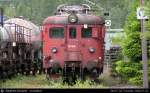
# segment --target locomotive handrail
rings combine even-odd
[[[71,6],[64,4],[62,4],[58,6],[57,9],[57,13],[55,14],[60,14],[60,15],[64,13],[73,13],[71,12],[78,13],[85,13],[85,14],[89,13],[90,10],[91,12],[91,7],[89,5],[85,4],[79,5],[81,6],[77,5]]]
[[[67,4],[62,4],[58,6],[57,9],[58,10],[59,10]]]

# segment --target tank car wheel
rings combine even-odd
[[[18,62],[17,69],[17,75],[21,73],[21,68]]]
[[[3,71],[1,65],[0,68],[0,72],[1,74],[2,73],[1,75],[0,73],[0,81],[2,78],[2,77]]]
[[[7,79],[8,78],[8,74],[7,71],[4,71],[3,74],[3,79]]]
[[[21,64],[21,69],[20,67],[21,71],[21,74],[24,75],[25,69],[25,65],[23,64]]]
[[[49,80],[50,79],[49,76],[49,69],[51,68],[46,68],[48,69],[44,69],[46,70],[44,71],[46,75],[46,79]]]
[[[38,70],[39,71],[39,75],[40,75],[44,72],[42,66],[41,64]]]
[[[7,72],[8,78],[9,79],[13,78],[12,77],[12,71],[9,71]]]
[[[33,63],[32,70],[32,75],[35,76],[38,71],[38,63],[36,62],[37,63]]]
[[[34,69],[32,72],[33,77],[34,76],[36,76],[36,71]]]
[[[8,77],[7,76],[7,72],[5,71],[3,71],[2,76],[3,77],[1,77],[3,82],[5,82]]]
[[[10,66],[7,68],[8,70],[7,69],[8,79],[11,79],[14,74],[14,68],[12,64],[11,66]]]
[[[35,76],[36,74],[36,69],[33,67],[31,67],[30,71],[32,72],[32,76]]]
[[[16,66],[14,70],[14,75],[16,76],[18,71],[17,70]]]
[[[39,75],[41,75],[43,73],[42,69],[37,70],[39,71]]]
[[[30,75],[30,71],[29,68],[27,68],[25,70],[26,74],[27,75],[25,76]]]

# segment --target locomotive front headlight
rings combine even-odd
[[[78,19],[76,15],[74,14],[70,14],[68,17],[68,21],[71,23],[76,23]]]
[[[51,49],[52,54],[53,53],[56,53],[57,51],[57,47],[56,49],[55,47]]]
[[[96,49],[94,48],[89,48],[89,52],[92,53],[94,53]]]

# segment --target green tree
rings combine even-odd
[[[132,8],[132,10],[129,14],[125,23],[124,28],[126,35],[126,37],[123,41],[122,48],[123,46],[123,54],[127,55],[130,60],[131,58],[131,61],[139,62],[141,59],[141,46],[140,31],[140,22],[141,21],[137,20],[136,15],[136,9],[138,5],[138,3],[133,3]]]
[[[142,85],[142,71],[141,56],[142,52],[141,54],[141,37],[142,37],[140,25],[140,20],[137,20],[136,15],[136,9],[139,5],[139,2],[134,2],[136,3],[132,3],[131,10],[131,11],[127,17],[124,27],[125,33],[126,33],[126,37],[127,38],[123,39],[122,48],[123,46],[123,51],[124,55],[127,55],[130,60],[129,62],[125,62],[121,61],[116,62],[116,69],[115,69],[118,74],[121,75],[124,80],[129,82],[129,83],[138,85]],[[150,1],[147,0],[145,3],[147,4],[146,6],[148,10],[147,11],[148,17],[150,14],[150,10],[149,12]],[[147,25],[146,28],[149,32],[150,27],[149,26],[149,21],[147,21],[146,24]],[[149,63],[148,70],[149,68],[148,72],[149,76],[150,76],[150,61],[147,63]],[[148,32],[144,34],[150,33]],[[150,80],[150,78],[148,79]],[[150,81],[148,82],[150,83]]]
[[[130,4],[129,2],[132,2],[136,0],[128,1],[130,0],[90,0],[96,3],[99,6],[104,8],[104,11],[100,10],[94,5],[89,4],[89,3],[84,0],[11,0],[8,2],[0,1],[0,6],[1,6],[5,8],[6,15],[11,17],[18,16],[23,16],[27,18],[31,21],[37,24],[41,24],[44,19],[48,16],[49,16],[53,15],[56,10],[56,7],[61,4],[88,4],[92,7],[94,14],[98,15],[103,16],[103,12],[109,11],[110,13],[109,19],[113,20],[112,21],[112,25],[111,28],[122,28],[125,20],[126,18],[127,13],[128,15],[128,10],[131,10],[126,6]],[[14,7],[16,8],[13,8]]]

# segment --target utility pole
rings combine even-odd
[[[142,47],[142,58],[143,72],[143,88],[148,88],[149,87],[148,84],[148,65],[147,52],[147,42],[146,38],[142,35],[142,39],[141,37],[142,43],[141,41]],[[144,18],[141,18],[141,32],[142,34],[146,32],[145,29],[145,24],[144,26],[145,20]],[[145,6],[144,5],[144,0],[140,0],[141,7]]]

